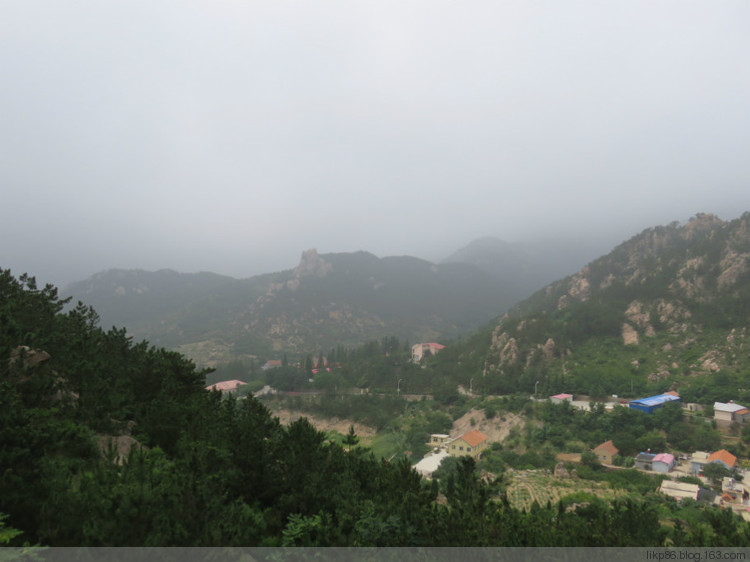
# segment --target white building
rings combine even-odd
[[[421,361],[425,354],[428,353],[434,355],[446,347],[437,343],[419,343],[412,346],[412,358],[415,363]]]

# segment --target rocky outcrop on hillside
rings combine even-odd
[[[569,277],[553,283],[505,315],[493,331],[484,369],[484,375],[524,377],[533,384],[546,373],[557,373],[561,380],[574,380],[577,370],[592,370],[591,355],[598,357],[598,364],[605,364],[620,353],[625,357],[638,349],[639,358],[627,360],[627,368],[633,377],[650,383],[679,385],[682,378],[739,369],[750,357],[745,335],[750,319],[750,212],[737,219],[726,222],[711,214],[698,214],[682,226],[677,223],[648,229]],[[586,348],[585,358],[579,355]]]

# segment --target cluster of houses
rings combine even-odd
[[[712,463],[718,464],[732,472],[737,466],[737,457],[726,450],[722,449],[713,453],[701,452],[696,452],[689,458],[691,467],[690,471],[693,476],[701,476],[705,465]],[[634,459],[634,466],[639,469],[668,474],[674,467],[676,462],[675,456],[669,453],[653,453],[649,450],[639,453]],[[617,448],[610,439],[592,450],[602,464],[612,464],[615,456],[620,453]]]
[[[428,444],[433,450],[418,463],[414,467],[417,472],[423,476],[428,477],[438,468],[443,459],[452,456],[456,457],[465,456],[470,456],[478,460],[482,452],[488,447],[489,443],[488,437],[480,431],[475,429],[465,433],[457,437],[452,438],[447,434],[431,434]]]
[[[731,400],[727,403],[715,402],[713,406],[713,418],[719,427],[728,427],[734,424],[741,424],[750,423],[750,409]],[[651,414],[666,404],[680,401],[680,395],[675,391],[670,391],[659,395],[628,401],[623,399],[607,406],[618,405],[624,406]],[[561,393],[548,398],[553,403],[560,403],[566,401],[576,406],[573,395],[565,393]],[[686,410],[693,411],[704,410],[699,404],[688,403],[683,406]]]
[[[690,458],[690,475],[699,477],[703,475],[704,466],[715,463],[732,472],[737,468],[737,457],[726,450],[722,449],[712,453],[697,451]],[[719,504],[735,507],[747,507],[750,503],[750,492],[739,482],[732,477],[723,477],[721,494],[717,500]],[[634,460],[635,468],[666,474],[675,467],[676,459],[673,454],[665,453],[654,454],[649,451],[638,453]],[[663,480],[658,491],[679,501],[686,498],[698,500],[704,490],[697,484],[688,483],[671,480]],[[620,453],[617,448],[610,439],[592,450],[602,464],[612,464],[614,457]]]
[[[721,494],[714,499],[719,504],[742,510],[742,515],[749,519],[750,490],[732,476],[727,476],[722,479]],[[698,477],[702,477],[705,466],[711,464],[718,464],[734,474],[738,466],[737,457],[724,449],[712,453],[699,451],[684,459],[690,463],[689,474]],[[713,418],[717,426],[724,427],[750,422],[750,409],[731,400],[727,403],[715,402],[713,406]],[[677,460],[671,453],[653,453],[649,450],[639,453],[634,459],[634,466],[639,469],[666,474],[675,468]],[[689,498],[696,500],[707,492],[697,484],[667,480],[663,480],[660,486],[660,492],[678,500]],[[651,414],[666,404],[681,400],[677,392],[668,392],[663,394],[626,402],[621,400],[621,404]],[[602,464],[611,464],[619,451],[610,440],[596,447],[593,452]],[[568,395],[558,395],[549,398],[554,402],[573,399]],[[687,404],[686,408],[691,411],[703,409],[698,404]]]

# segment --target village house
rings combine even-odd
[[[719,426],[727,427],[734,423],[738,423],[742,424],[750,421],[750,409],[744,406],[737,404],[730,400],[729,403],[714,402],[714,419]]]
[[[657,409],[664,406],[667,403],[680,400],[680,397],[674,392],[668,392],[663,394],[646,398],[630,401],[628,406],[632,409],[636,409],[651,414]]]
[[[672,454],[666,453],[661,453],[654,456],[652,464],[652,470],[656,472],[663,473],[668,473],[674,466],[675,462],[675,458]]]
[[[691,474],[695,476],[699,475],[702,473],[704,465],[708,463],[709,461],[710,454],[706,452],[701,451],[697,451],[691,455]]]
[[[634,466],[637,468],[650,471],[653,470],[653,462],[656,455],[649,452],[640,452],[634,459]]]
[[[446,443],[447,452],[452,456],[463,456],[468,455],[478,459],[482,451],[486,449],[488,445],[488,437],[479,430],[472,430]]]
[[[734,455],[723,449],[715,452],[708,457],[707,463],[717,463],[723,466],[729,470],[733,470],[735,467],[737,459]]]
[[[281,367],[282,365],[282,360],[268,360],[265,364],[261,366],[262,371],[266,371],[273,368]]]
[[[440,448],[444,446],[449,439],[449,434],[431,434],[429,440],[428,445],[432,447],[436,447]]]
[[[570,402],[572,402],[573,398],[573,395],[569,394],[562,393],[550,397],[550,401],[553,403],[561,403],[565,401]]]
[[[678,501],[687,498],[697,501],[700,493],[700,486],[696,484],[683,483],[667,479],[662,481],[659,490],[660,492],[673,498]]]
[[[209,391],[217,390],[223,393],[228,393],[237,392],[239,389],[239,387],[246,384],[245,382],[237,380],[231,380],[227,381],[222,381],[208,386],[204,388]]]
[[[616,448],[611,440],[609,440],[593,449],[593,452],[597,457],[601,463],[606,464],[612,464],[614,456],[618,455],[620,450]]]
[[[420,343],[412,345],[412,358],[415,363],[421,361],[425,354],[435,355],[446,346],[436,343]]]
[[[734,478],[730,477],[724,477],[722,481],[722,495],[721,497],[722,501],[729,503],[744,503],[748,498],[748,493],[740,483],[736,482]]]

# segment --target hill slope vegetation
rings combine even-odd
[[[747,330],[750,323],[750,212],[728,223],[711,215],[699,214],[683,226],[676,223],[646,230],[581,269],[578,273],[549,285],[505,314],[491,331],[489,350],[472,349],[471,353],[484,353],[485,359],[481,374],[485,391],[503,393],[516,390],[533,391],[538,380],[538,391],[548,393],[564,392],[629,396],[678,389],[686,401],[750,400],[750,387],[750,341]]]
[[[505,288],[496,282],[491,275],[472,265],[454,263],[438,265],[408,256],[379,258],[366,252],[319,255],[315,250],[304,252],[296,269],[241,280],[210,274],[180,274],[167,270],[155,272],[112,270],[67,287],[65,293],[94,305],[106,325],[126,326],[130,334],[170,347],[204,342],[231,349],[235,355],[251,354],[263,357],[281,353],[300,354],[327,350],[338,345],[354,345],[392,335],[414,341],[450,338],[473,330],[513,304],[505,298]]]

